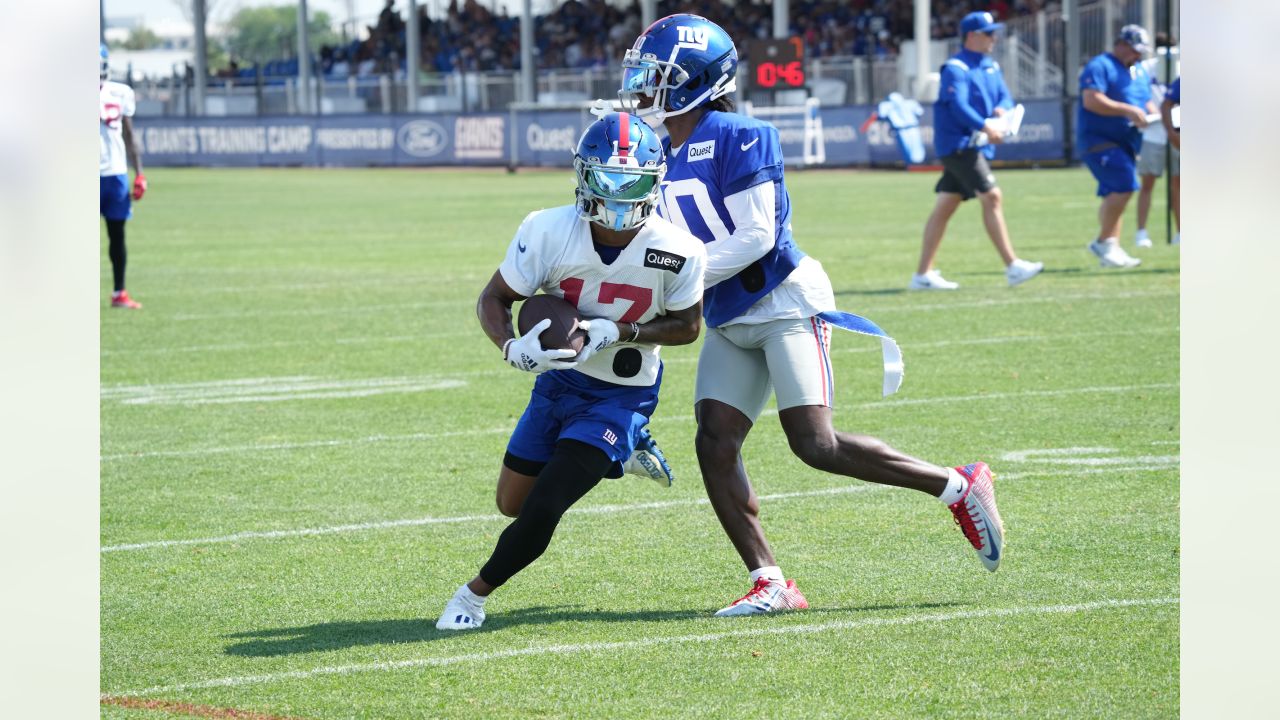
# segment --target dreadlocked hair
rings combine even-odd
[[[707,103],[707,108],[710,110],[724,112],[735,112],[736,108],[735,102],[730,95],[724,95]]]

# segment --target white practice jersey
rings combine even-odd
[[[100,176],[126,175],[128,171],[128,164],[123,134],[123,117],[133,117],[135,110],[135,96],[132,88],[124,84],[105,80],[100,87]]]
[[[521,295],[532,296],[539,291],[565,299],[576,306],[584,319],[604,318],[624,323],[644,323],[657,316],[693,306],[702,298],[706,259],[704,244],[691,234],[652,214],[638,233],[611,264],[604,264],[594,247],[588,221],[581,217],[573,205],[532,212],[525,218],[510,245],[499,272],[510,287]],[[651,386],[657,381],[660,347],[652,344],[620,342],[603,350],[577,366],[576,370],[596,379],[628,386]],[[633,363],[619,362],[615,368],[615,356],[629,348],[640,351],[641,365],[635,373]]]

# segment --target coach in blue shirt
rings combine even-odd
[[[1156,112],[1152,100],[1150,77],[1140,61],[1151,49],[1148,35],[1140,25],[1127,25],[1122,28],[1113,45],[1112,51],[1096,56],[1085,65],[1079,76],[1080,98],[1077,115],[1077,150],[1098,182],[1097,195],[1103,198],[1099,212],[1100,233],[1087,247],[1104,267],[1128,268],[1137,266],[1141,261],[1128,255],[1119,245],[1123,214],[1132,193],[1140,187],[1135,160],[1142,143],[1142,130],[1148,123],[1148,116]]]
[[[925,226],[920,262],[908,288],[915,290],[953,290],[959,285],[947,280],[932,266],[948,222],[962,202],[977,196],[982,206],[985,228],[1005,265],[1008,284],[1012,287],[1032,278],[1043,269],[1043,264],[1018,259],[1011,246],[1001,204],[1002,196],[987,161],[995,156],[995,145],[1004,142],[1004,129],[994,120],[1014,106],[999,66],[990,56],[996,41],[996,35],[1005,25],[995,22],[990,12],[973,12],[963,18],[959,26],[963,48],[941,67],[939,96],[934,109],[934,143],[945,172],[935,187],[936,204]],[[982,146],[974,144],[981,136],[990,142]]]

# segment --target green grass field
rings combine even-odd
[[[527,211],[572,202],[571,172],[157,169],[129,227],[129,289],[146,307],[134,313],[106,308],[111,273],[102,237],[101,420],[101,685],[104,718],[179,718],[231,708],[263,718],[630,718],[783,716],[796,718],[1171,717],[1178,715],[1179,583],[1179,250],[1158,243],[1136,271],[1101,271],[1084,247],[1096,230],[1093,183],[1085,169],[1000,172],[1010,229],[1021,256],[1047,263],[1045,275],[1010,291],[972,203],[955,217],[937,264],[964,287],[951,294],[906,294],[935,177],[921,173],[791,172],[795,237],[830,273],[841,309],[870,316],[900,341],[908,370],[901,392],[881,399],[878,344],[844,332],[834,337],[838,424],[940,464],[991,462],[1008,533],[1007,559],[997,574],[987,573],[939,503],[922,495],[814,472],[791,455],[773,414],[762,417],[745,450],[776,555],[813,604],[809,612],[722,620],[710,614],[750,589],[746,574],[705,500],[693,450],[692,390],[698,345],[666,349],[665,383],[652,427],[679,476],[670,490],[636,478],[604,482],[567,515],[545,556],[492,596],[482,630],[448,635],[433,628],[446,599],[484,563],[506,521],[494,508],[493,490],[506,439],[526,401],[533,377],[506,367],[475,321],[473,304]],[[1164,239],[1163,186],[1159,188],[1151,235]],[[1123,239],[1131,249],[1132,206]]]

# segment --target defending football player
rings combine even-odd
[[[130,297],[125,286],[125,273],[127,257],[125,241],[125,223],[131,216],[131,200],[141,200],[147,189],[147,181],[143,173],[139,149],[133,138],[132,117],[135,111],[135,97],[132,87],[108,80],[107,46],[100,45],[100,213],[105,219],[109,241],[109,255],[113,271],[113,292],[111,296],[111,307],[138,310],[142,305]],[[128,180],[128,167],[131,163],[136,175],[131,189]]]
[[[502,513],[517,518],[500,534],[495,551],[476,577],[456,591],[437,623],[438,629],[465,630],[482,625],[486,596],[543,554],[563,513],[603,478],[620,476],[623,464],[647,435],[646,425],[657,404],[662,372],[658,346],[692,343],[700,332],[706,251],[698,239],[654,214],[665,166],[661,144],[655,132],[630,115],[609,112],[585,130],[574,153],[577,204],[530,213],[518,229],[503,262],[481,294],[476,309],[483,328],[513,368],[538,374],[528,405],[509,442],[498,480],[497,503]],[[538,336],[551,322],[545,319],[521,337],[515,337],[511,322],[511,305],[540,291],[567,299],[579,309],[588,338],[581,352],[542,349]]]
[[[655,21],[624,55],[621,98],[625,106],[653,126],[664,125],[670,137],[664,143],[668,166],[658,213],[706,242],[708,256],[704,315],[708,327],[695,380],[696,452],[706,488],[717,516],[750,573],[753,590],[716,613],[726,617],[808,607],[805,597],[778,567],[758,519],[759,503],[744,468],[740,449],[773,389],[781,423],[793,452],[811,467],[868,481],[920,490],[942,500],[987,568],[994,571],[1002,558],[1003,530],[988,466],[980,462],[948,469],[903,454],[875,438],[835,431],[832,424],[833,382],[829,350],[832,325],[881,338],[885,359],[885,393],[893,392],[901,381],[901,360],[896,344],[869,320],[837,311],[831,284],[820,263],[799,250],[791,235],[790,208],[777,129],[731,111],[738,55],[725,30],[698,15],[678,14]]]

